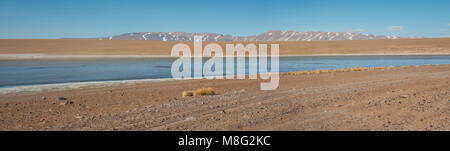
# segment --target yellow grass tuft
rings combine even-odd
[[[193,96],[193,92],[191,91],[183,91],[182,96],[184,97],[189,96]]]
[[[194,96],[198,96],[211,95],[215,95],[215,93],[212,88],[202,88],[195,90],[194,95]]]
[[[352,68],[348,68],[329,70],[318,70],[306,71],[288,72],[283,72],[279,74],[284,75],[294,75],[311,74],[315,74],[328,73],[345,72],[359,71],[372,70],[382,70],[389,69],[393,69],[396,67],[356,67]],[[416,67],[427,66],[425,65],[419,65],[417,66],[402,66],[399,68]],[[432,65],[427,65],[430,66]]]
[[[215,95],[215,93],[213,89],[211,88],[202,88],[192,91],[183,91],[182,95],[183,97],[190,96],[200,96],[211,95]]]

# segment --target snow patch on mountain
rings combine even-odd
[[[308,41],[331,40],[360,40],[383,39],[396,39],[400,37],[392,36],[375,35],[359,33],[347,32],[307,32],[285,31],[273,30],[258,35],[252,36],[236,36],[226,35],[214,33],[198,33],[176,32],[143,32],[127,33],[115,36],[108,37],[104,38],[99,38],[106,40],[120,39],[135,40],[149,40],[172,41],[191,41],[195,35],[203,36],[204,41],[244,41]]]

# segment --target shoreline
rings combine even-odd
[[[45,84],[25,85],[19,86],[15,86],[0,88],[0,95],[16,94],[29,93],[41,93],[45,92],[58,91],[71,90],[83,88],[98,88],[103,87],[122,86],[131,85],[141,83],[150,83],[168,81],[172,81],[179,80],[181,79],[164,78],[160,78],[162,79],[148,79],[126,80],[121,80],[101,81],[97,81],[79,82],[61,83]]]
[[[56,60],[63,59],[134,59],[157,58],[180,58],[176,57],[167,55],[109,55],[60,55],[40,54],[0,54],[0,61],[5,60],[42,60],[51,59],[49,60],[56,59]],[[403,56],[438,55],[450,55],[450,52],[446,53],[354,53],[350,54],[342,53],[318,54],[291,55],[279,55],[279,57],[313,57],[318,56],[316,57],[339,56]],[[270,55],[267,56],[270,57]],[[226,57],[228,56],[223,56]]]

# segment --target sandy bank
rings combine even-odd
[[[166,57],[170,56],[171,49],[175,44],[184,43],[190,46],[193,52],[193,42],[172,42],[154,41],[132,40],[91,40],[69,39],[0,39],[0,59],[48,58],[124,58],[139,58],[162,57]],[[244,44],[254,43],[255,44],[279,44],[280,48],[279,52],[280,56],[319,56],[342,55],[433,55],[450,54],[450,38],[432,38],[428,39],[406,39],[384,40],[366,40],[332,41],[299,41],[281,42],[277,41],[273,42],[242,42]],[[225,50],[225,44],[236,44],[241,42],[216,42]],[[203,42],[204,46],[211,42]]]
[[[177,57],[168,56],[162,55],[58,55],[36,54],[0,54],[0,60],[24,60],[33,59],[31,60],[37,59],[41,60],[54,59],[118,59],[149,58],[179,58]],[[450,55],[450,51],[449,53],[365,53],[343,54],[319,54],[291,55],[280,55],[280,57],[294,57],[299,56],[297,57],[308,56],[386,56],[393,55],[391,56],[400,55]]]

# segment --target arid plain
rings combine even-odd
[[[260,80],[190,80],[155,82],[116,86],[35,92],[16,93],[0,95],[0,130],[7,130],[450,130],[450,65],[428,65],[409,67],[397,67],[373,70],[293,75],[281,74],[279,89],[272,91],[259,91]],[[171,47],[178,42],[118,40],[81,40],[64,39],[60,40],[0,40],[0,55],[2,59],[39,58],[47,56],[51,58],[81,56],[94,56],[98,57],[113,56],[138,56],[158,57],[169,56]],[[415,39],[339,41],[287,42],[261,42],[263,43],[280,43],[280,55],[383,55],[450,54],[450,38],[439,39]],[[204,96],[181,97],[183,91],[210,87],[214,89],[216,95]],[[192,45],[192,41],[184,43]]]
[[[19,55],[28,54],[29,56],[38,55],[117,55],[122,56],[126,55],[133,56],[170,56],[170,51],[173,45],[180,43],[186,43],[192,47],[194,42],[171,42],[155,41],[133,40],[90,40],[68,39],[0,39],[0,58],[9,58]],[[330,41],[313,41],[307,42],[303,41],[283,42],[276,41],[272,42],[251,42],[257,44],[259,43],[268,44],[280,44],[280,55],[351,55],[390,54],[450,54],[450,38],[433,38],[431,39],[406,39],[384,40],[364,40]],[[225,43],[239,43],[237,42],[216,42],[224,48]],[[204,46],[209,42],[203,42]],[[244,45],[250,42],[243,42]]]

